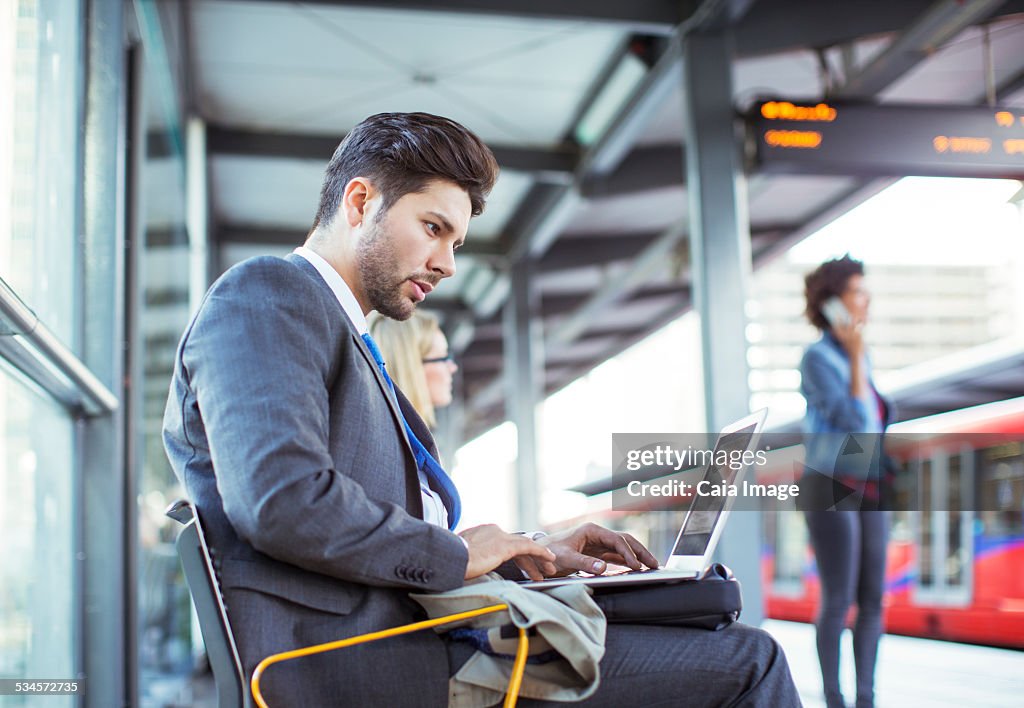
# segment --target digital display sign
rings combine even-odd
[[[916,104],[912,105],[844,103],[771,100],[757,103],[747,121],[750,144],[755,145],[754,158],[761,171],[806,174],[833,174],[867,176],[893,176],[916,175],[961,177],[1024,178],[1024,108],[998,108]]]

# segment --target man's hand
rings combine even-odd
[[[529,559],[529,568],[524,568],[532,580],[542,580],[545,575],[555,574],[555,554],[534,541],[521,535],[508,534],[495,525],[482,525],[465,530],[459,535],[468,543],[469,557],[465,577],[468,580],[482,575],[493,570],[505,562],[513,558]]]
[[[555,553],[556,573],[543,573],[548,576],[560,577],[579,571],[595,574],[603,574],[609,563],[627,566],[634,570],[640,570],[644,566],[651,568],[659,567],[658,561],[642,544],[629,534],[615,532],[592,523],[586,523],[574,529],[540,538],[537,542]],[[533,559],[516,559],[517,564],[530,575],[538,569],[529,567]]]

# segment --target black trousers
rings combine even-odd
[[[571,705],[614,708],[686,706],[714,708],[729,706],[759,706],[782,708],[801,705],[784,653],[776,641],[766,631],[738,623],[718,632],[694,628],[621,625],[608,625],[605,654],[600,663],[600,686],[597,692],[586,700]],[[453,675],[474,651],[467,644],[448,642]],[[521,698],[517,705],[527,708],[563,706],[567,704]]]
[[[821,586],[821,601],[817,624],[817,648],[822,674],[826,703],[829,708],[844,706],[839,683],[839,660],[840,637],[845,627],[847,614],[853,602],[857,603],[857,616],[853,631],[853,644],[856,673],[857,708],[870,708],[873,704],[873,684],[878,645],[882,630],[882,603],[890,522],[889,511],[845,511],[808,511],[805,515],[816,560]]]

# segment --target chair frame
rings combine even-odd
[[[186,500],[177,500],[165,511],[167,516],[184,525],[175,542],[196,611],[218,693],[219,708],[252,708],[254,698],[258,708],[268,708],[260,690],[260,681],[265,670],[276,663],[425,629],[490,613],[508,611],[508,605],[499,604],[318,645],[275,654],[267,657],[257,666],[250,682],[246,682],[244,672],[210,551],[197,511],[192,503]],[[527,660],[529,642],[526,629],[520,627],[517,651],[504,704],[505,708],[515,708]]]
[[[214,676],[220,708],[251,708],[252,701],[216,572],[198,513],[193,504],[186,500],[177,500],[165,511],[166,515],[184,525],[175,543],[198,618],[210,665]]]

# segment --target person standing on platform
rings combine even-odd
[[[881,436],[889,420],[889,405],[874,387],[864,334],[871,298],[865,283],[863,264],[847,255],[822,264],[805,278],[806,317],[821,331],[821,338],[806,349],[801,362],[801,390],[807,404],[804,426],[807,467],[863,492],[860,508],[846,509],[805,508],[805,516],[817,565],[822,595],[817,623],[817,647],[827,708],[842,708],[844,704],[839,685],[840,639],[851,604],[857,603],[857,617],[853,632],[857,708],[871,708],[874,704],[874,675],[882,623],[882,607],[890,520],[888,512],[880,509],[880,480],[863,471],[861,479],[844,479],[845,470],[836,467],[847,433],[876,433],[880,460]]]

